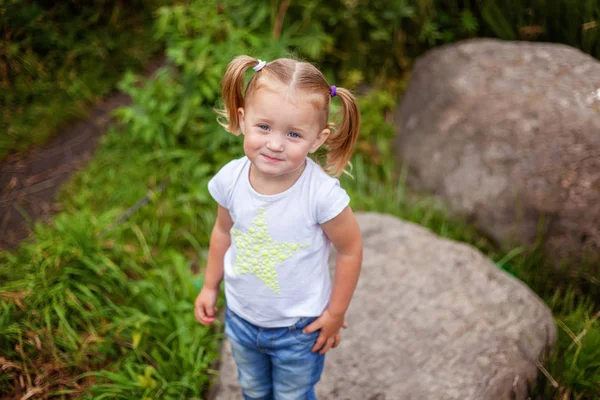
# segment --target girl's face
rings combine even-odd
[[[246,103],[246,107],[238,109],[241,130],[244,136],[244,152],[251,162],[259,179],[274,179],[279,181],[283,184],[292,184],[296,180],[308,154],[317,150],[329,135],[330,131],[323,126],[323,112],[319,110],[307,95],[297,91],[290,91],[285,85],[270,85],[256,90]]]

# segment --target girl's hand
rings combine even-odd
[[[340,328],[347,328],[347,324],[344,319],[344,315],[336,316],[330,314],[328,310],[325,310],[322,315],[309,325],[303,329],[303,334],[308,334],[320,329],[320,333],[315,344],[311,350],[313,352],[319,351],[321,355],[325,353],[332,348],[336,348],[341,342]]]
[[[195,301],[195,317],[201,324],[205,325],[209,325],[215,320],[215,316],[218,310],[216,306],[216,303],[218,299],[219,292],[219,288],[213,289],[203,287],[201,291],[197,297]]]

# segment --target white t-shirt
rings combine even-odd
[[[319,316],[327,308],[331,290],[328,262],[330,243],[320,225],[339,215],[349,203],[349,197],[337,179],[330,177],[312,160],[308,157],[306,167],[293,186],[281,193],[273,195],[263,195],[254,190],[249,181],[250,162],[246,156],[228,163],[209,181],[208,188],[210,194],[218,203],[229,211],[233,221],[231,232],[231,244],[225,254],[224,261],[225,294],[228,306],[235,313],[255,325],[268,328],[290,326],[303,317]]]

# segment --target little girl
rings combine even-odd
[[[217,218],[212,232],[203,288],[195,301],[195,315],[200,323],[207,325],[214,322],[220,283],[224,277],[226,302],[225,333],[230,340],[244,399],[315,399],[315,387],[323,371],[325,352],[340,345],[340,328],[345,327],[344,317],[358,280],[362,258],[362,239],[346,193],[337,179],[349,162],[359,131],[359,112],[355,99],[348,90],[329,85],[321,72],[311,64],[283,58],[267,63],[248,56],[238,56],[228,66],[222,83],[224,127],[234,135],[242,134],[245,157],[229,162],[208,183],[209,192],[218,204]],[[335,97],[340,98],[343,110],[343,120],[338,130],[329,121],[330,101]],[[333,286],[327,269],[330,242],[338,249]],[[326,172],[308,156],[322,146],[327,150]],[[244,93],[244,73],[250,66],[255,72]]]

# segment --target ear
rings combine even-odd
[[[240,107],[237,110],[238,116],[238,118],[240,129],[243,136],[245,129],[244,125],[245,123],[245,115],[244,108]]]
[[[328,138],[331,133],[331,129],[327,128],[321,131],[311,146],[309,152],[313,153],[319,149],[325,142]]]

